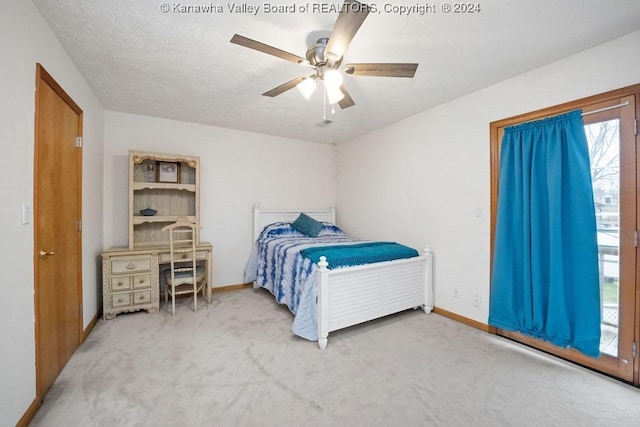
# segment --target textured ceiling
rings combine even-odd
[[[323,119],[323,97],[320,89],[307,101],[295,88],[273,99],[261,94],[298,76],[311,74],[308,68],[231,43],[230,38],[236,33],[303,57],[308,47],[320,37],[330,35],[342,1],[309,2],[305,0],[226,2],[188,0],[184,3],[160,0],[32,0],[106,109],[326,143],[340,143],[469,93],[626,34],[640,29],[640,0],[532,0],[528,1],[486,0],[480,2],[481,11],[473,13],[443,13],[441,1],[425,3],[407,1],[368,3],[378,10],[368,16],[349,47],[342,62],[418,62],[419,66],[413,79],[380,77],[344,76],[345,84],[356,106],[332,114],[327,108],[326,115],[334,123],[322,128],[315,125]],[[386,5],[430,5],[426,14],[403,14],[385,10]],[[264,10],[265,4],[295,6],[296,12]],[[198,13],[192,6],[221,7],[223,11]],[[260,6],[258,13],[249,13],[247,6]],[[310,4],[310,12],[302,13],[299,8]],[[329,10],[311,11],[314,4]],[[234,4],[241,10],[229,11]]]

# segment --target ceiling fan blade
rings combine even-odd
[[[294,63],[303,64],[307,63],[307,60],[301,57],[271,46],[248,38],[237,34],[234,34],[230,41],[235,44],[249,48],[271,55],[281,58]]]
[[[355,0],[345,0],[328,41],[325,51],[325,59],[331,62],[336,63],[341,60],[349,45],[358,30],[370,12],[370,7]]]
[[[344,72],[349,75],[369,76],[392,77],[400,77],[413,78],[419,64],[415,63],[350,63],[345,66]]]
[[[275,97],[295,87],[299,83],[305,79],[312,76],[300,76],[285,83],[267,92],[263,93],[263,96]]]
[[[341,108],[344,109],[348,108],[355,105],[355,103],[346,89],[344,85],[341,85],[340,89],[343,94],[344,94],[344,98],[339,101],[338,103]]]

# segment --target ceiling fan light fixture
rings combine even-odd
[[[325,72],[323,78],[325,83],[328,88],[332,88],[339,89],[343,82],[343,77],[339,70],[335,69],[330,69]]]
[[[335,104],[342,100],[345,96],[343,92],[340,90],[339,86],[337,87],[333,87],[326,85],[325,85],[327,97],[330,104]]]
[[[331,111],[335,111],[335,103],[339,104],[340,108],[345,109],[355,105],[354,101],[343,83],[344,74],[354,76],[402,77],[413,78],[418,64],[416,63],[350,63],[341,69],[344,56],[349,45],[370,12],[376,8],[356,0],[343,0],[344,5],[340,9],[339,13],[329,37],[318,38],[315,44],[307,49],[305,58],[252,39],[236,34],[230,39],[232,43],[298,64],[313,68],[313,74],[299,76],[262,94],[264,96],[275,97],[297,86],[302,95],[308,100],[314,92],[319,80],[323,80],[323,108],[329,102],[332,106]]]
[[[317,79],[314,75],[313,77],[308,77],[303,80],[299,83],[296,86],[300,93],[308,100],[311,96],[315,90],[317,83]]]

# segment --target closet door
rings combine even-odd
[[[81,234],[79,221],[81,217],[81,171],[82,149],[76,146],[76,137],[81,136],[82,126],[82,112],[46,71],[38,65],[36,87],[36,108],[34,194],[34,241],[36,370],[36,390],[38,398],[42,398],[80,343],[82,327],[81,256]]]

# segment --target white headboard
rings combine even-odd
[[[303,212],[306,214],[319,221],[325,221],[335,224],[335,206],[325,210],[274,210],[262,209],[256,204],[254,205],[253,230],[253,243],[257,240],[258,236],[265,226],[277,222],[292,222]]]

